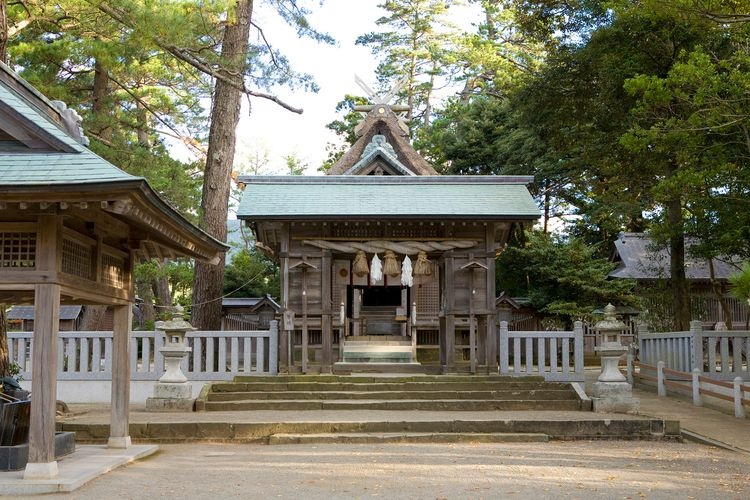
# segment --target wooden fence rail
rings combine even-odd
[[[189,380],[202,381],[230,380],[236,374],[262,375],[278,373],[278,323],[272,320],[269,330],[251,331],[195,331],[186,333],[186,343],[192,350],[183,361],[182,369]],[[62,331],[58,337],[57,380],[111,380],[112,352],[112,332],[102,331],[89,332],[77,331]],[[131,380],[158,380],[164,372],[164,360],[158,349],[164,345],[164,333],[159,331],[133,331],[131,335],[130,362]],[[24,380],[30,380],[33,343],[33,332],[8,332],[8,343],[10,362],[17,364]]]
[[[695,406],[703,406],[703,395],[733,403],[736,418],[746,418],[746,406],[750,406],[750,399],[745,396],[750,393],[750,385],[744,383],[742,377],[736,377],[731,381],[717,379],[704,375],[697,368],[689,372],[667,368],[665,361],[658,361],[656,366],[645,363],[629,360],[627,377],[629,381],[642,380],[656,382],[657,394],[661,397],[667,396],[667,389],[691,396]],[[637,373],[634,368],[638,368]]]
[[[499,371],[500,375],[521,376],[542,376],[549,381],[584,381],[584,360],[583,327],[581,321],[575,322],[574,331],[509,331],[507,322],[501,321],[499,332],[499,352],[500,356]],[[511,371],[510,362],[512,357],[513,366]]]

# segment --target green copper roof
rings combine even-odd
[[[524,219],[537,219],[541,214],[525,185],[533,180],[529,177],[483,176],[321,176],[317,177],[280,176],[276,177],[247,177],[239,179],[246,184],[237,214],[241,219],[299,219],[325,217],[393,217],[398,218],[421,217]]]
[[[0,153],[0,185],[6,186],[54,185],[67,184],[96,183],[115,181],[131,181],[140,179],[124,172],[95,154],[77,142],[33,105],[11,88],[4,82],[0,81],[0,102],[9,107],[35,127],[41,137],[64,145],[70,152],[57,151],[51,145],[49,149],[32,149],[19,144],[4,148]],[[8,72],[3,66],[2,71]],[[26,85],[22,80],[16,79]]]

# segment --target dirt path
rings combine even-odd
[[[223,444],[193,444],[167,445],[155,456],[107,474],[69,495],[47,495],[42,498],[94,499],[113,498],[187,498],[191,499],[264,498],[334,499],[341,498],[416,498],[435,499],[516,497],[521,498],[676,498],[717,499],[750,497],[750,456],[694,444],[643,442],[555,442],[544,444],[477,444],[299,445],[277,446]]]

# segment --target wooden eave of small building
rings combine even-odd
[[[132,180],[98,183],[27,185],[4,185],[0,179],[0,220],[5,219],[2,212],[15,208],[17,218],[33,218],[35,214],[43,213],[76,216],[87,222],[99,222],[99,229],[116,239],[120,239],[125,235],[137,253],[136,258],[193,258],[216,264],[228,247],[193,225],[154,192],[144,179],[133,177]],[[123,223],[132,229],[127,231]]]
[[[433,176],[438,175],[437,171],[414,149],[409,140],[408,135],[400,126],[398,117],[388,104],[377,104],[357,126],[355,133],[358,138],[348,151],[328,170],[327,175],[342,175],[360,161],[366,147],[375,135],[382,135],[386,137],[387,142],[393,146],[398,162],[417,175],[424,176]]]

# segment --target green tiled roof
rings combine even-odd
[[[446,217],[503,218],[536,219],[541,215],[526,186],[532,179],[527,177],[483,176],[322,176],[314,177],[279,176],[275,177],[247,177],[239,179],[246,184],[237,214],[241,219],[300,219],[322,217]]]
[[[22,147],[15,147],[7,151],[0,152],[0,185],[6,186],[52,185],[67,184],[96,183],[115,181],[132,181],[141,179],[124,172],[95,154],[77,142],[36,108],[4,83],[0,81],[0,100],[54,139],[65,144],[72,152],[62,152],[51,149],[34,149]]]
[[[13,185],[22,186],[94,183],[139,180],[140,178],[125,173],[91,152],[86,151],[79,153],[45,153],[41,152],[19,153],[0,153],[0,185],[6,186]]]

